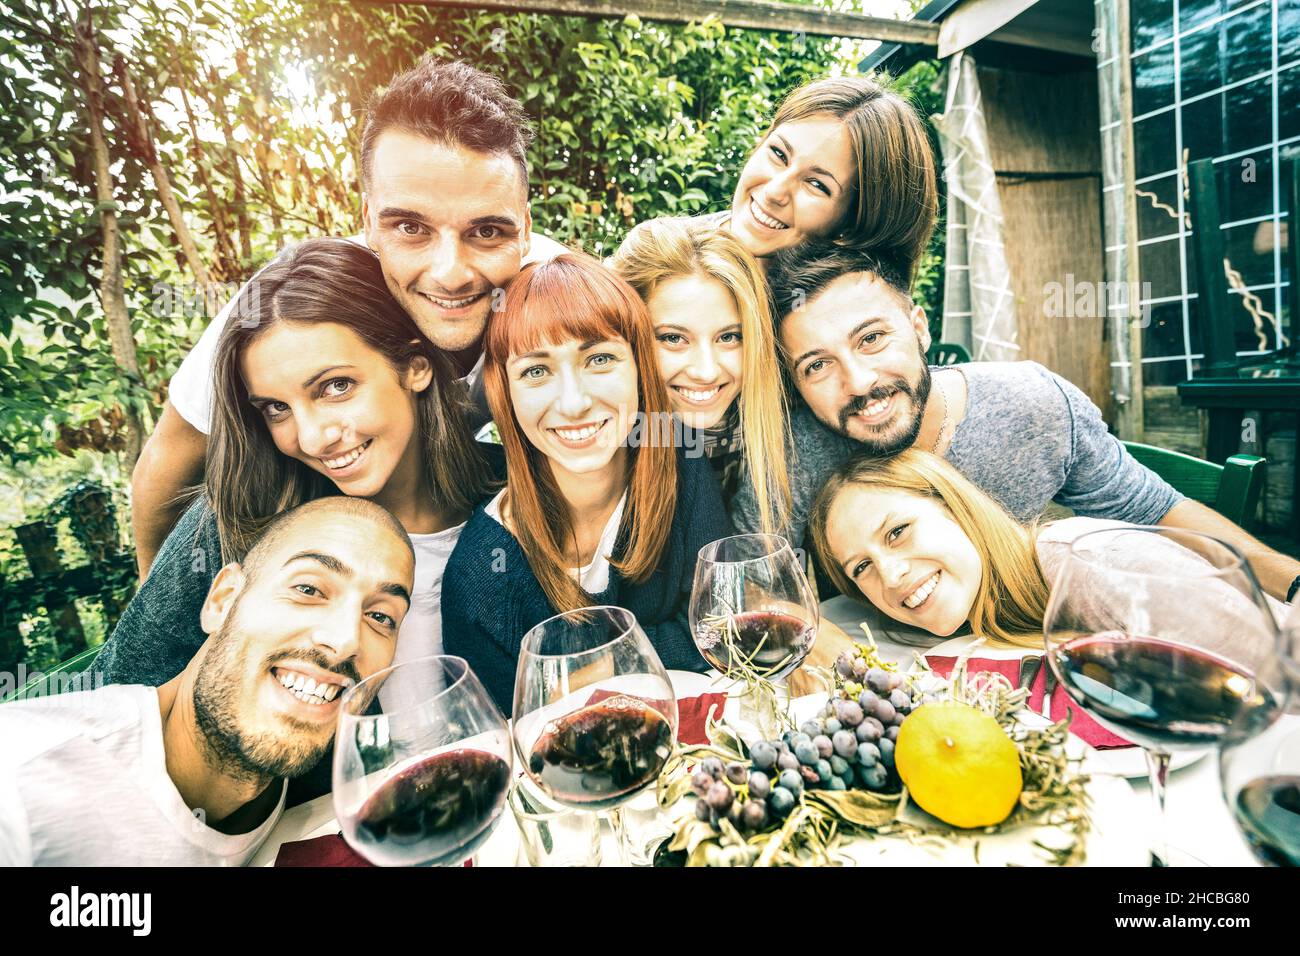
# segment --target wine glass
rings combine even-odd
[[[707,662],[727,676],[745,683],[746,691],[741,697],[741,722],[755,724],[765,738],[775,736],[775,697],[769,684],[787,676],[801,665],[813,647],[819,624],[819,608],[797,557],[786,539],[778,535],[746,534],[716,540],[699,551],[689,609],[689,622],[696,645]]]
[[[1164,527],[1120,526],[1090,532],[1077,538],[1063,557],[1052,588],[1043,622],[1048,665],[1070,697],[1104,727],[1142,746],[1146,753],[1158,828],[1152,851],[1153,866],[1169,866],[1164,810],[1170,754],[1176,750],[1195,750],[1215,745],[1244,715],[1273,708],[1286,693],[1277,666],[1278,629],[1248,562],[1232,546],[1202,533]]]
[[[1219,768],[1223,795],[1247,844],[1261,864],[1300,868],[1300,715],[1287,713],[1287,701],[1276,701],[1276,705],[1249,711],[1231,727],[1220,745]],[[1300,606],[1291,614],[1293,623],[1284,630],[1278,664],[1287,680],[1291,705],[1300,700]]]
[[[605,606],[584,608],[559,614],[537,625],[524,636],[519,652],[513,710],[513,740],[529,780],[551,801],[576,810],[604,813],[615,833],[623,862],[646,862],[638,848],[630,847],[619,808],[655,783],[674,746],[678,724],[677,701],[665,668],[634,615],[623,608]]]
[[[342,698],[334,752],[332,801],[346,841],[367,860],[381,866],[416,865],[448,866],[464,862],[486,842],[504,811],[512,774],[512,751],[507,723],[464,658],[437,655],[411,660],[382,670],[350,688]],[[402,701],[400,708],[381,713],[375,701],[382,686],[385,701]]]

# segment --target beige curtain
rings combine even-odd
[[[931,117],[939,134],[948,199],[942,341],[963,345],[976,361],[1018,360],[1019,356],[1018,331],[1008,265],[1002,238],[1003,221],[995,172],[992,165],[975,61],[964,51],[953,56],[947,63],[947,93],[944,113]]]

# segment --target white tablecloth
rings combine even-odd
[[[1166,806],[1169,845],[1192,855],[1209,866],[1248,866],[1257,864],[1237,830],[1221,793],[1216,755],[1211,753],[1189,766],[1170,772]],[[927,636],[886,619],[873,610],[842,596],[822,602],[822,615],[854,638],[861,636],[860,622],[868,620],[883,658],[901,663],[911,661],[913,652],[925,649],[915,645]],[[338,832],[329,795],[286,811],[252,864],[271,866],[282,843]],[[508,862],[514,859],[513,847],[518,841],[509,811],[479,856],[485,861]],[[1148,816],[1143,832],[1154,833],[1154,813],[1146,780],[1130,781],[1140,798],[1136,805]],[[616,858],[613,842],[609,837],[604,841],[604,860],[607,865]],[[1293,720],[1300,724],[1300,718],[1286,717]]]
[[[1195,763],[1170,773],[1166,795],[1167,837],[1171,846],[1188,853],[1210,866],[1237,866],[1258,865],[1239,833],[1221,793],[1216,754],[1210,753]],[[860,623],[865,620],[870,623],[882,656],[895,662],[911,661],[913,652],[926,649],[896,643],[893,637],[921,639],[919,632],[883,618],[879,613],[844,596],[838,596],[822,603],[821,613],[855,639],[861,635]],[[1131,779],[1131,784],[1141,797],[1145,811],[1150,814],[1151,829],[1147,832],[1154,832],[1154,809],[1147,780]]]

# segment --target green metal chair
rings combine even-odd
[[[55,675],[69,675],[81,672],[89,668],[97,657],[103,645],[99,645],[79,653],[31,679],[21,688],[0,702],[4,703],[13,700],[21,700],[29,697],[46,696],[59,692],[60,683]]]
[[[1183,495],[1208,505],[1244,529],[1252,530],[1265,477],[1266,460],[1262,457],[1240,454],[1230,456],[1222,466],[1212,462],[1167,449],[1126,441],[1124,445],[1137,461],[1152,470]]]
[[[936,342],[932,344],[927,353],[927,363],[932,366],[944,366],[962,363],[968,363],[972,360],[967,350],[961,344]]]

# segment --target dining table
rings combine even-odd
[[[1220,789],[1217,753],[1210,751],[1183,757],[1184,766],[1169,773],[1166,800],[1166,832],[1169,845],[1188,863],[1216,867],[1258,865],[1236,826]],[[838,630],[855,639],[865,639],[865,623],[882,659],[906,667],[944,640],[887,619],[873,608],[841,595],[820,603],[821,625],[828,631]],[[286,810],[250,865],[273,866],[287,845],[340,834],[331,797],[327,795]],[[495,831],[474,859],[480,865],[527,865],[510,809],[506,809]],[[1146,779],[1115,773],[1114,778],[1128,777],[1122,784],[1133,789],[1133,797],[1122,804],[1125,814],[1137,814],[1137,818],[1111,822],[1123,825],[1125,832],[1149,835],[1157,832],[1155,808]],[[607,825],[603,827],[601,865],[616,865],[619,859],[616,842]],[[1285,715],[1280,719],[1295,722],[1300,730],[1300,716]],[[1042,654],[1043,648],[1023,648],[1023,654]],[[1089,773],[1107,773],[1103,767],[1092,766]],[[720,688],[726,690],[726,682],[713,672]]]

